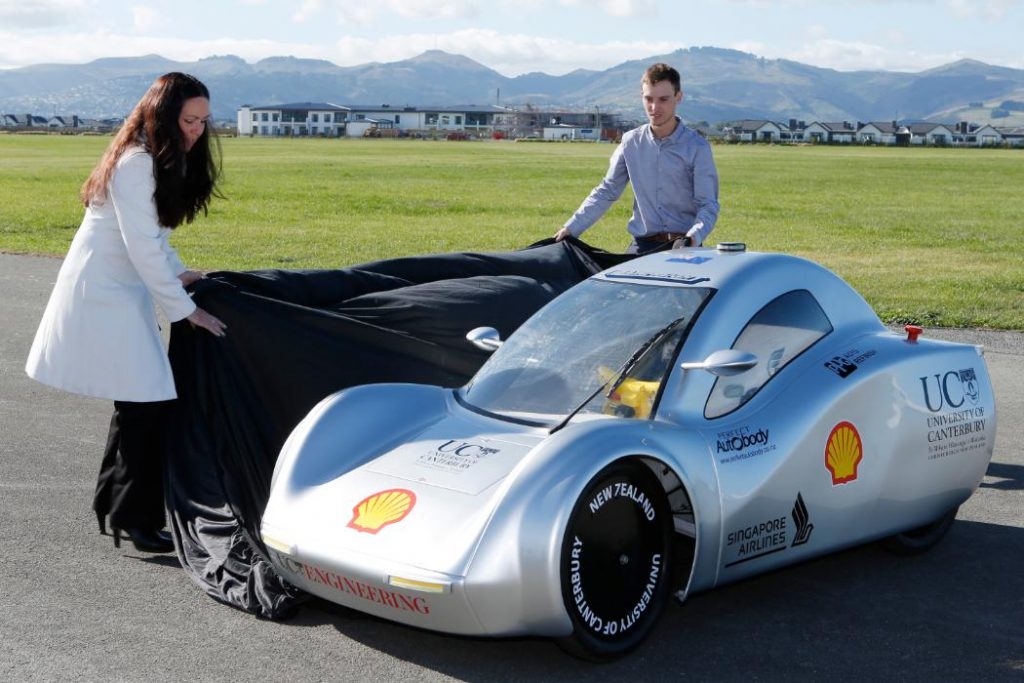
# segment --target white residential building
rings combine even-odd
[[[546,140],[599,140],[601,132],[600,129],[579,126],[567,124],[560,124],[553,126],[544,126],[542,136]]]
[[[915,145],[920,145],[943,146],[953,144],[954,133],[951,129],[943,124],[939,124],[927,122],[909,124],[908,128],[912,136],[910,142]]]
[[[742,120],[733,123],[727,131],[727,137],[740,141],[775,142],[780,140],[783,127],[776,123],[766,120]]]
[[[896,144],[897,140],[896,136],[900,127],[896,121],[888,122],[876,122],[864,123],[856,132],[856,142],[863,144],[872,144],[891,145]]]
[[[284,104],[257,106],[243,105],[238,112],[237,118],[238,134],[256,136],[283,136],[298,137],[309,136],[338,137],[344,133],[349,108],[334,104],[319,102],[301,102]]]

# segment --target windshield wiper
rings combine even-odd
[[[566,426],[573,417],[577,414],[608,386],[606,397],[611,395],[625,379],[628,374],[647,354],[653,348],[688,318],[684,316],[674,320],[659,330],[640,346],[611,377],[590,394],[563,419],[550,430],[548,434],[553,434]]]

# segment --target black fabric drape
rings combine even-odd
[[[576,240],[544,241],[519,251],[487,254],[463,253],[392,259],[337,270],[228,272],[214,273],[192,287],[196,303],[227,323],[227,337],[217,338],[182,321],[173,325],[169,352],[179,398],[167,463],[167,499],[180,562],[190,577],[212,597],[267,619],[289,616],[301,598],[299,592],[281,580],[266,561],[258,532],[276,457],[292,428],[323,398],[346,387],[373,382],[418,382],[454,387],[467,381],[488,356],[465,341],[465,333],[476,326],[495,326],[505,338],[548,301],[589,276],[633,256],[603,252]]]

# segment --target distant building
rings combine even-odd
[[[548,111],[531,108],[518,109],[496,105],[428,105],[410,106],[316,103],[295,103],[257,106],[244,105],[237,113],[239,135],[268,136],[299,136],[360,137],[392,130],[402,135],[432,135],[458,133],[482,137],[501,136],[521,137],[542,135],[545,127],[566,126],[568,139],[614,137],[621,125],[616,115],[598,111]]]
[[[896,144],[896,135],[900,128],[897,121],[889,122],[869,122],[864,124],[858,129],[856,137],[857,142],[864,144],[874,144],[891,145]]]
[[[814,122],[807,126],[804,132],[804,140],[810,142],[836,144],[848,144],[854,142],[856,138],[857,128],[852,122],[845,121],[841,122]]]
[[[953,131],[945,125],[941,124],[926,122],[921,122],[917,123],[913,123],[907,126],[912,136],[910,141],[912,145],[924,145],[943,146],[952,144],[953,140]]]
[[[740,120],[726,127],[726,139],[744,142],[776,142],[781,140],[783,128],[780,124],[766,120]]]
[[[995,127],[995,130],[1000,134],[1003,143],[1009,146],[1024,147],[1024,127]]]
[[[76,115],[62,115],[60,116],[52,116],[47,121],[47,127],[53,129],[77,129],[81,127],[82,120]]]
[[[427,132],[463,132],[472,133],[482,136],[489,136],[496,130],[506,130],[510,125],[513,112],[507,108],[496,105],[450,105],[440,106],[432,105],[412,106],[370,105],[352,104],[350,108],[349,122],[358,122],[368,118],[391,122],[393,127],[407,134]]]
[[[321,102],[301,102],[295,103],[256,106],[244,105],[239,109],[237,116],[238,135],[303,137],[310,136],[338,137],[344,133],[346,120],[349,109],[339,105]]]
[[[543,127],[542,137],[546,140],[598,140],[601,136],[601,129],[590,127],[585,128],[581,126],[566,124],[559,124],[552,126],[547,126]]]

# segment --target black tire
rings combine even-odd
[[[908,556],[923,553],[938,543],[947,533],[956,517],[958,510],[959,505],[944,514],[935,521],[910,530],[893,535],[880,541],[881,546],[891,552],[898,555]]]
[[[560,571],[563,601],[573,625],[573,634],[559,641],[560,646],[574,656],[596,661],[613,659],[635,648],[650,632],[666,603],[670,584],[673,523],[667,499],[658,478],[640,461],[618,461],[605,468],[592,479],[576,502],[568,522],[562,546]]]

